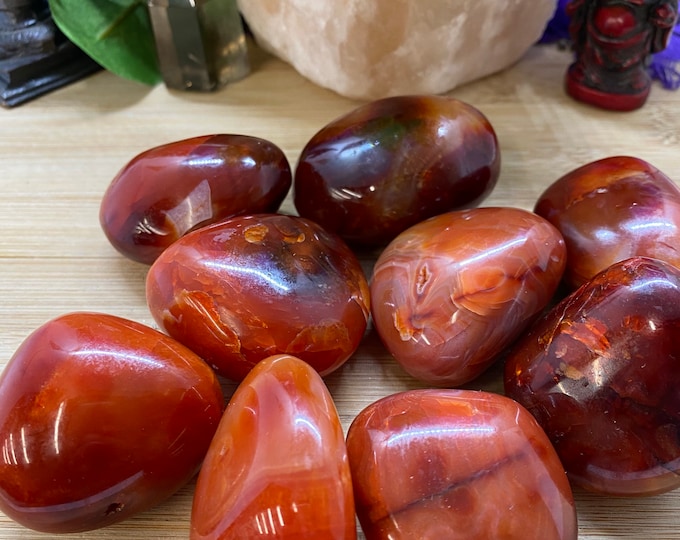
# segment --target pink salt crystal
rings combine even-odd
[[[372,99],[401,94],[443,93],[465,83],[504,69],[518,60],[541,36],[557,5],[557,0],[340,0],[238,0],[239,7],[260,46],[291,64],[304,76],[319,85],[351,98]]]

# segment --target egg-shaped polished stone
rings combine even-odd
[[[680,188],[666,175],[644,160],[628,156],[614,156],[586,164],[562,176],[543,192],[536,203],[535,212],[554,224],[563,235],[567,249],[567,264],[564,277],[567,284],[574,289],[612,264],[634,256],[644,256],[661,259],[680,267]]]
[[[371,283],[372,313],[375,326],[384,344],[401,366],[414,377],[433,385],[454,386],[470,381],[484,371],[550,301],[560,281],[565,263],[565,248],[561,235],[550,223],[533,213],[516,208],[488,207],[447,213],[427,220],[403,232],[387,246],[376,262]]]
[[[366,328],[370,309],[368,284],[358,259],[340,238],[325,231],[315,223],[300,217],[272,214],[235,217],[190,233],[176,242],[161,254],[151,267],[147,276],[147,301],[153,317],[164,330],[200,355],[225,377],[240,381],[257,362],[272,354],[293,354],[308,362],[324,376],[339,367],[356,351]]]
[[[680,304],[680,270],[662,261],[645,258],[631,258],[613,265],[584,284],[538,321],[513,348],[506,361],[505,393],[522,403],[537,419],[552,441],[572,482],[595,492],[625,496],[653,495],[680,487]]]
[[[105,193],[100,206],[100,223],[111,244],[125,256],[139,262],[151,264],[164,249],[189,231],[234,215],[277,211],[293,183],[290,166],[282,150],[269,141],[256,137],[232,134],[217,134],[192,138],[166,144],[147,150],[133,158],[115,177]]]
[[[197,355],[167,336],[147,326],[106,314],[85,312],[66,314],[46,322],[26,338],[9,361],[0,378],[0,511],[28,528],[54,535],[97,529],[129,518],[158,504],[169,497],[192,479],[197,472],[219,423],[224,405],[222,390],[215,374]]]
[[[348,430],[347,446],[354,488],[357,514],[367,540],[410,540],[418,538],[457,540],[574,540],[577,536],[576,514],[571,490],[563,468],[549,440],[531,415],[516,402],[500,395],[466,390],[427,390],[408,391],[383,398],[360,412]]]
[[[352,485],[343,430],[331,395],[320,377],[307,363],[289,355],[277,355],[261,361],[241,383],[232,397],[208,452],[197,481],[191,517],[191,540],[300,539],[351,540],[356,539],[356,531]]]
[[[294,182],[294,203],[299,214],[317,222],[329,231],[337,233],[353,246],[382,246],[408,227],[432,216],[458,208],[475,206],[491,192],[497,181],[500,169],[500,153],[496,135],[490,122],[479,110],[467,103],[446,96],[397,96],[368,103],[329,123],[311,138],[303,150],[296,166]]]

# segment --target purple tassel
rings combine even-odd
[[[658,80],[666,89],[673,90],[680,89],[680,19],[672,34],[667,47],[662,51],[653,55],[649,67],[649,73],[653,80]],[[566,6],[570,0],[559,0],[553,18],[549,21],[545,31],[538,43],[549,43],[569,41],[569,18],[566,13]]]
[[[660,81],[663,86],[670,90],[676,90],[680,88],[680,21],[675,27],[670,39],[667,47],[662,51],[653,55],[649,68],[650,76],[654,79]]]

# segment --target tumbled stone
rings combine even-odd
[[[466,390],[447,390],[425,389],[408,391],[384,397],[359,413],[348,430],[347,449],[354,489],[357,515],[367,540],[445,539],[450,540],[575,540],[577,536],[576,514],[571,489],[562,466],[546,435],[527,411],[514,401],[496,394]]]
[[[198,477],[191,515],[191,540],[321,539],[336,540],[356,540],[355,518],[351,476],[342,426],[330,392],[320,377],[308,363],[289,355],[276,355],[259,362],[234,393],[223,416]]]
[[[239,382],[261,360],[274,354],[293,354],[308,363],[324,376],[342,366],[356,350],[366,329],[370,306],[368,284],[358,259],[339,237],[327,232],[317,224],[301,217],[275,214],[258,214],[235,217],[194,231],[177,240],[156,259],[147,275],[147,302],[152,315],[163,330],[201,356],[223,376]]]
[[[352,246],[382,247],[407,228],[428,218],[451,210],[476,206],[493,191],[500,173],[501,161],[499,145],[494,129],[483,113],[471,105],[448,96],[410,95],[381,99],[364,104],[326,125],[311,138],[302,151],[294,174],[294,204],[300,215],[317,223],[329,232],[336,233]]]
[[[636,256],[612,265],[585,283],[537,321],[509,352],[505,366],[505,394],[520,403],[532,413],[551,440],[572,483],[594,492],[613,496],[650,496],[680,488],[680,345],[677,338],[680,328],[680,269],[660,260]]]
[[[522,209],[507,207],[486,207],[446,213],[426,220],[404,231],[389,244],[376,261],[370,286],[371,308],[375,328],[386,347],[406,372],[427,384],[441,386],[458,386],[473,380],[494,363],[505,348],[516,339],[553,297],[563,273],[566,249],[558,230],[541,217]]]
[[[585,164],[560,177],[543,192],[536,203],[534,211],[552,223],[564,237],[567,250],[567,261],[564,278],[565,283],[575,289],[614,263],[636,256],[660,259],[680,268],[680,189],[674,181],[648,162],[632,156],[613,156]]]
[[[239,7],[260,46],[293,65],[301,74],[317,84],[352,98],[373,99],[406,93],[442,93],[462,84],[502,70],[517,61],[540,37],[556,6],[556,0],[510,0],[500,3],[496,0],[430,0],[426,2],[410,0],[348,0],[341,2],[326,0],[238,0]]]

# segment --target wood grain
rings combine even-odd
[[[284,63],[256,51],[253,73],[242,81],[213,94],[177,93],[163,87],[147,88],[103,72],[13,110],[0,110],[0,368],[6,363],[23,339],[36,327],[56,315],[75,310],[103,311],[154,325],[145,305],[143,285],[146,267],[121,258],[107,242],[98,225],[99,201],[112,176],[133,156],[149,147],[188,137],[212,133],[240,133],[263,137],[279,145],[294,165],[305,142],[326,123],[360,104],[309,83]],[[450,92],[486,113],[498,133],[503,159],[500,183],[483,205],[509,205],[529,209],[546,186],[566,172],[589,161],[613,155],[630,154],[651,162],[676,181],[680,179],[680,93],[665,91],[656,84],[644,109],[630,113],[603,112],[572,101],[562,91],[562,77],[571,55],[554,47],[535,47],[513,68]],[[576,490],[581,539],[680,539],[677,516],[680,511],[680,491],[646,499],[616,499],[594,496]],[[370,331],[353,360],[327,380],[346,429],[359,410],[384,395],[420,386],[401,371],[388,356],[374,333]],[[81,535],[64,535],[63,539],[187,539],[192,489],[191,484],[163,505],[122,524]],[[0,514],[0,539],[41,539],[49,537],[26,530]],[[469,386],[500,391],[499,371],[497,367]],[[282,210],[295,212],[289,198]],[[225,390],[230,394],[234,385],[225,381]],[[373,260],[362,261],[369,273]]]

